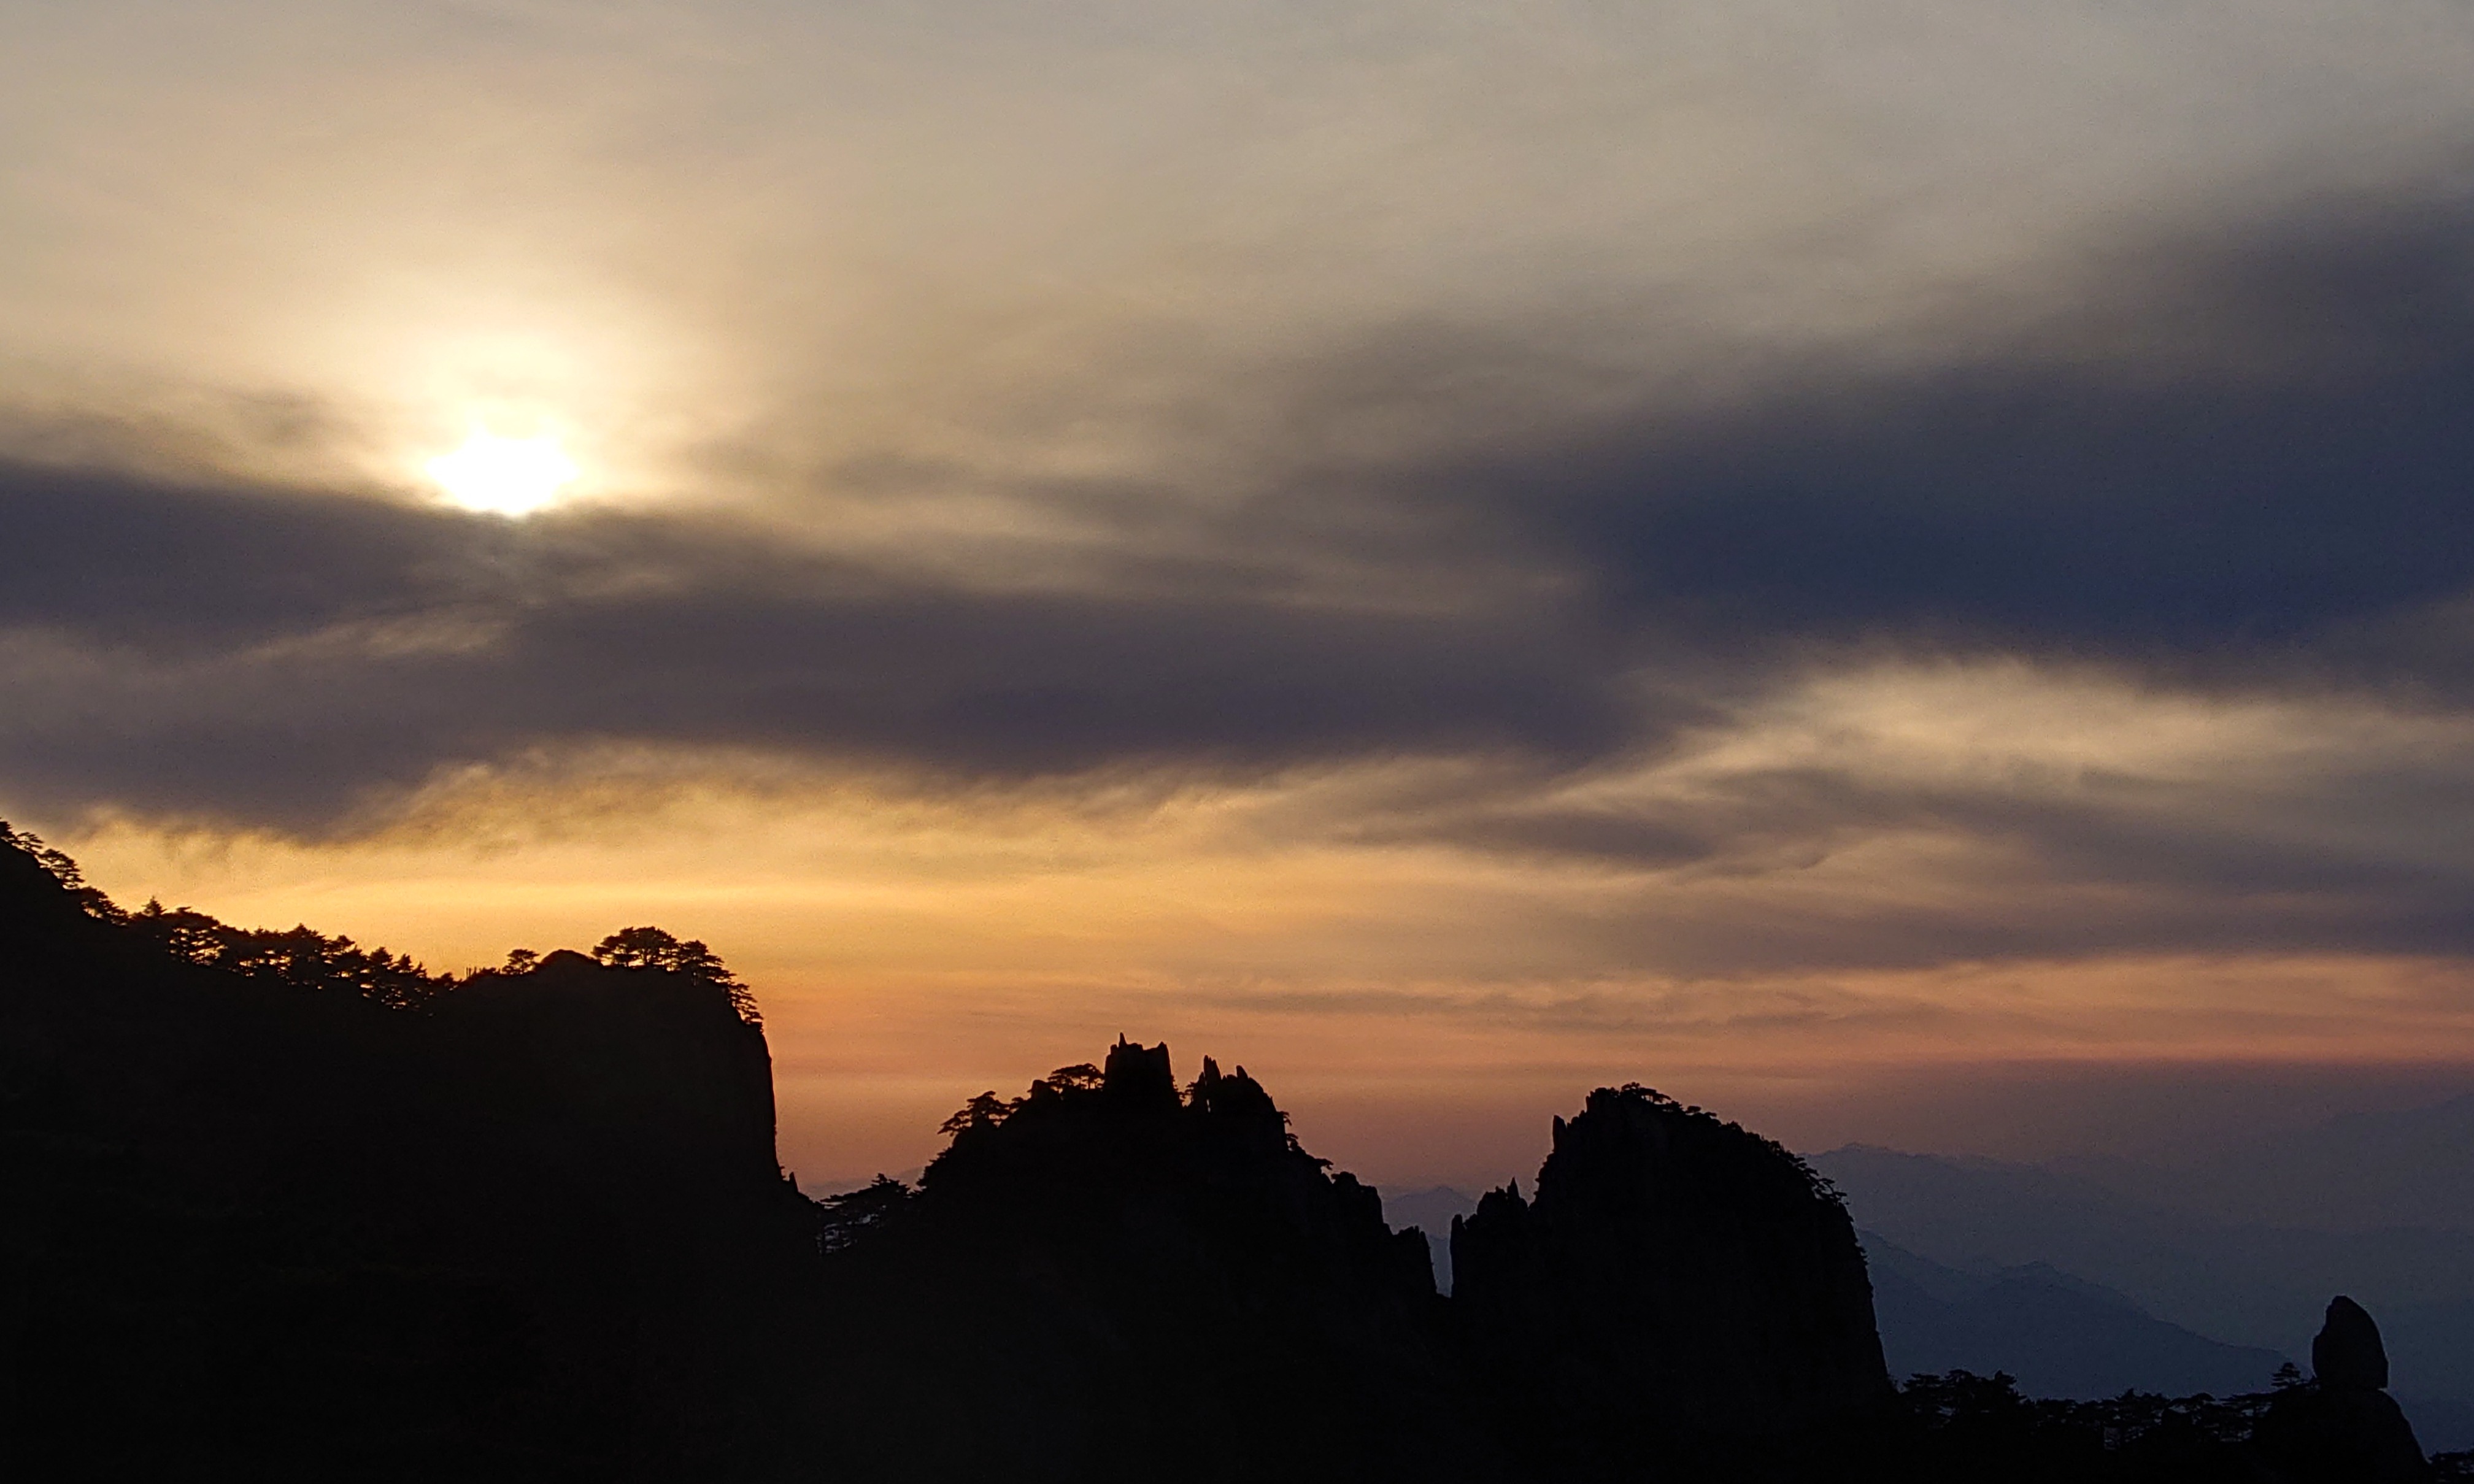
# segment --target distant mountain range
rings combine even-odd
[[[2116,1156],[2055,1160],[2050,1167],[2149,1206],[2222,1221],[2333,1231],[2363,1232],[2393,1228],[2474,1231],[2474,1094],[2417,1108],[2340,1116],[2307,1129],[2258,1138],[2205,1157],[2145,1161]]]
[[[2161,1329],[2101,1328],[2087,1315],[2087,1335],[2111,1334],[2086,1357],[2114,1356],[2083,1374],[2085,1386],[2146,1385],[2139,1375],[2193,1375],[2209,1364],[2186,1341],[2218,1342],[2224,1350],[2303,1356],[2328,1293],[2349,1293],[2378,1312],[2394,1366],[2394,1391],[2432,1448],[2474,1447],[2474,1218],[2465,1214],[2474,1180],[2474,1146],[2462,1131],[2474,1117],[2474,1100],[2462,1099],[2413,1112],[2350,1117],[2244,1148],[2206,1166],[2147,1165],[2121,1159],[2035,1166],[1851,1146],[1809,1158],[1842,1191],[1872,1253],[1885,1348],[1901,1370],[1902,1279],[1917,1277],[1892,1252],[1980,1280],[2042,1267],[2066,1279],[2124,1298]],[[2080,1363],[2050,1349],[2063,1331],[2021,1312],[2012,1350],[1972,1350],[1971,1370],[1998,1366],[2025,1378]],[[1965,1301],[1974,1317],[1921,1316],[1909,1334],[1927,1352],[1964,1334],[1979,1345],[1997,1342],[2003,1326],[1980,1323],[1985,1297]],[[2031,1295],[2012,1291],[2001,1302],[2025,1304]]]
[[[1453,1275],[1450,1242],[1451,1221],[1456,1217],[1467,1217],[1474,1212],[1477,1203],[1475,1197],[1450,1187],[1439,1186],[1416,1191],[1385,1192],[1382,1198],[1386,1222],[1395,1229],[1420,1229],[1427,1239],[1438,1292],[1447,1296],[1452,1292]]]
[[[1898,1375],[1964,1370],[1985,1375],[2006,1371],[2029,1395],[2097,1400],[2131,1390],[2179,1396],[2199,1393],[2228,1396],[2264,1390],[2287,1356],[2268,1349],[2224,1344],[2149,1316],[2125,1296],[2039,1263],[1982,1273],[1966,1272],[1921,1257],[1872,1232],[1863,1232],[1879,1326],[1887,1361]]]

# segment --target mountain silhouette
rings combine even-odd
[[[815,1218],[773,1164],[772,1087],[764,1039],[718,985],[558,953],[522,971],[479,974],[419,1003],[364,992],[350,946],[330,954],[351,973],[251,972],[196,961],[159,932],[164,914],[120,913],[20,844],[0,850],[0,1254],[12,1302],[0,1318],[0,1436],[24,1478],[593,1478],[734,1474],[760,1467],[764,1438],[747,1417],[788,1377],[781,1360]]]
[[[1564,1466],[1587,1473],[1637,1456],[1783,1447],[1885,1410],[1891,1389],[1876,1329],[1864,1258],[1844,1206],[1803,1160],[1760,1136],[1637,1085],[1594,1090],[1577,1119],[1554,1121],[1552,1151],[1539,1173],[1534,1203],[1512,1186],[1488,1194],[1471,1216],[1453,1222],[1454,1293],[1494,1389],[1522,1399],[1542,1447],[1569,1454]]]
[[[1874,1314],[1901,1275],[1868,1265],[1843,1201],[1810,1166],[1760,1135],[1635,1084],[1590,1091],[1524,1195],[1507,1186],[1449,1223],[1456,1292],[1438,1292],[1424,1232],[1389,1227],[1378,1193],[1302,1148],[1264,1084],[1205,1056],[1183,1083],[1167,1047],[1119,1039],[1103,1058],[966,1103],[915,1186],[889,1180],[813,1203],[777,1166],[769,1056],[754,997],[703,944],[631,926],[585,953],[512,954],[505,967],[452,976],[312,930],[243,931],[185,910],[120,910],[27,836],[0,834],[0,1468],[12,1479],[729,1481],[1068,1479],[1598,1481],[2261,1480],[2295,1484],[2427,1476],[2369,1313],[2339,1299],[2313,1351],[2316,1374],[2252,1396],[2031,1399],[2006,1375],[1952,1371],[1890,1385]],[[2022,1324],[2068,1324],[2101,1297],[2041,1275],[2082,1308],[2027,1310]]]
[[[919,1477],[1148,1478],[1171,1459],[1206,1476],[1430,1477],[1477,1467],[1486,1440],[1469,1423],[1443,1352],[1426,1251],[1419,1237],[1388,1229],[1376,1192],[1300,1150],[1269,1094],[1241,1067],[1225,1074],[1209,1058],[1180,1090],[1166,1047],[1118,1042],[1103,1065],[1061,1068],[1007,1103],[983,1094],[948,1125],[953,1140],[911,1191],[848,1201],[864,1229],[835,1251],[828,1302],[850,1324],[845,1352],[861,1362],[836,1372],[830,1393],[863,1396],[881,1445],[857,1444],[857,1459]],[[958,1411],[948,1379],[956,1355],[1007,1357]]]

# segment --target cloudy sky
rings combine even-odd
[[[213,6],[95,0],[0,6],[0,814],[69,846],[115,894],[348,933],[458,968],[648,920],[709,940],[759,986],[774,1034],[788,1161],[819,1182],[917,1164],[943,1111],[1129,1034],[1248,1063],[1295,1109],[1308,1145],[1390,1182],[1516,1174],[1590,1082],[1642,1079],[1813,1146],[1849,1138],[2021,1154],[2474,1084],[2474,12],[2460,0],[2162,0],[1322,4],[231,0]],[[572,474],[489,510],[442,457],[521,449]]]

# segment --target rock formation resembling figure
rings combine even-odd
[[[2321,1331],[2315,1337],[2312,1352],[2315,1379],[2323,1390],[2358,1390],[2384,1391],[2389,1383],[2389,1363],[2377,1326],[2365,1310],[2348,1297],[2339,1296],[2329,1303]]]
[[[2408,1419],[2388,1393],[2389,1364],[2378,1327],[2367,1312],[2351,1299],[2341,1295],[2328,1304],[2324,1326],[2313,1342],[2314,1380],[2282,1394],[2259,1423],[2254,1442],[2272,1478],[2280,1484],[2399,1484],[2429,1479],[2430,1471]]]
[[[1832,1190],[1783,1146],[1639,1086],[1596,1089],[1576,1120],[1555,1120],[1554,1145],[1529,1203],[1514,1187],[1489,1194],[1471,1217],[1454,1223],[1455,1306],[1466,1305],[1467,1333],[1497,1387],[1523,1399],[1527,1432],[1542,1450],[1565,1449],[1583,1472],[1685,1450],[1727,1454],[1857,1422],[1887,1403],[1892,1392],[1874,1323],[1868,1273],[1849,1217]]]

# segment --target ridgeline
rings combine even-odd
[[[2376,1324],[2348,1300],[2332,1304],[2314,1367],[2255,1397],[2030,1401],[2003,1377],[1887,1375],[1862,1249],[1834,1191],[1780,1145],[1639,1086],[1596,1089],[1556,1137],[1531,1200],[1508,1186],[1452,1226],[1453,1297],[1437,1294],[1422,1234],[1388,1229],[1376,1192],[1302,1149],[1264,1086],[1209,1059],[1181,1086],[1166,1047],[1133,1043],[960,1109],[916,1189],[889,1180],[819,1203],[801,1196],[776,1164],[769,1056],[753,997],[707,948],[650,928],[456,977],[309,931],[240,931],[194,912],[117,908],[30,836],[0,839],[0,1474],[32,1480],[2235,1480],[2303,1484],[2474,1476],[2463,1458],[2431,1469],[2391,1399]]]

